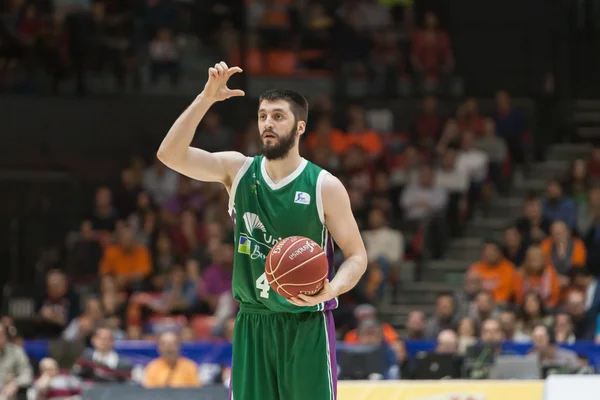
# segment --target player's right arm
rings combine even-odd
[[[157,153],[159,160],[172,169],[182,174],[201,181],[212,182],[220,182],[229,188],[233,179],[247,158],[240,153],[232,151],[213,153],[190,146],[198,125],[206,113],[215,102],[225,100],[231,97],[244,95],[243,90],[232,90],[227,87],[227,81],[234,74],[243,71],[238,67],[230,68],[222,61],[209,70],[209,77],[203,91],[181,115],[175,122],[162,142]]]

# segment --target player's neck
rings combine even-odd
[[[298,152],[291,151],[286,158],[278,160],[273,160],[265,159],[265,168],[268,174],[270,179],[275,183],[277,183],[284,179],[295,171],[302,162],[302,158]]]

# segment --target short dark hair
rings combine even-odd
[[[296,122],[301,121],[308,122],[308,102],[305,97],[295,91],[283,89],[275,89],[264,92],[259,98],[259,106],[264,101],[274,101],[283,100],[289,103],[291,111],[294,115]]]

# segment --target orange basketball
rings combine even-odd
[[[327,257],[322,248],[314,241],[308,238],[299,236],[292,236],[279,241],[271,250],[266,258],[265,269],[266,277],[272,289],[285,298],[295,297],[299,294],[314,295],[320,291],[328,274],[329,267]]]

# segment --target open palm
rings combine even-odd
[[[242,69],[238,67],[233,67],[229,68],[225,62],[221,62],[209,69],[209,77],[204,89],[204,94],[216,101],[220,101],[225,100],[231,97],[239,96],[243,96],[245,95],[244,91],[237,89],[229,89],[227,86],[227,82],[232,75],[242,72]]]

